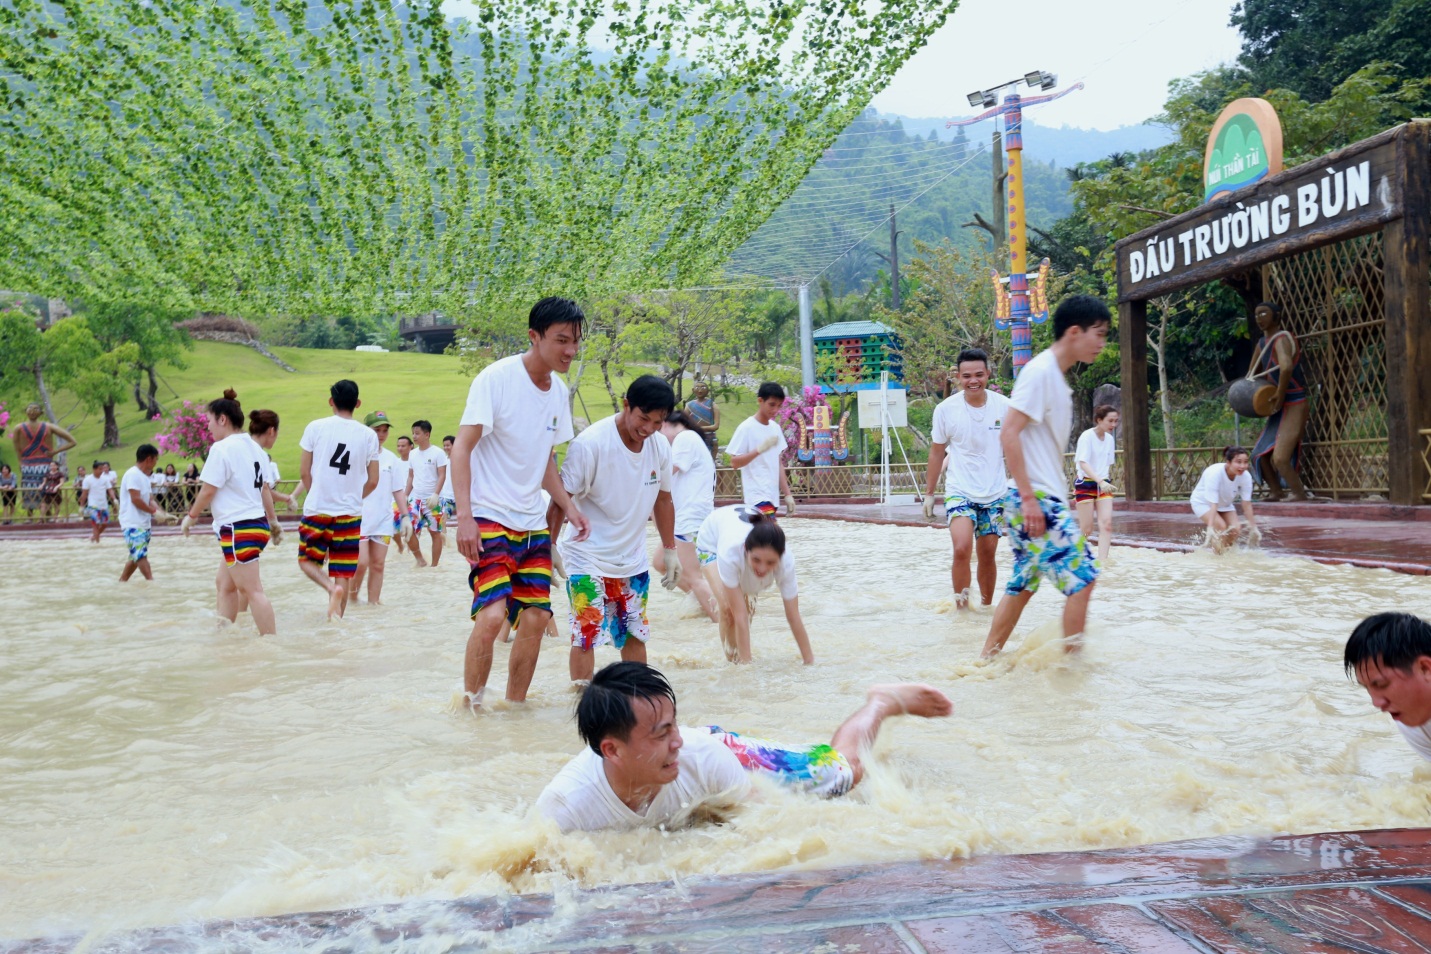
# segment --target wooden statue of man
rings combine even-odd
[[[1249,375],[1260,375],[1277,388],[1270,415],[1252,453],[1254,478],[1267,486],[1265,500],[1282,500],[1284,483],[1293,500],[1305,500],[1307,495],[1298,472],[1300,447],[1310,411],[1299,345],[1294,335],[1282,326],[1282,308],[1273,302],[1261,302],[1255,308],[1254,317],[1263,334],[1255,350]]]
[[[76,446],[77,442],[67,430],[42,419],[43,409],[37,402],[26,406],[26,420],[13,430],[12,438],[21,467],[22,504],[27,513],[32,514],[41,504],[41,486],[54,458]]]

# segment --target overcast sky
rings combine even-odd
[[[1056,73],[1060,89],[1081,79],[1087,88],[1036,109],[1039,123],[1105,129],[1142,122],[1161,110],[1170,80],[1234,60],[1240,48],[1240,36],[1228,23],[1234,0],[1018,0],[964,0],[920,53],[910,59],[872,104],[881,111],[918,117],[968,114],[967,93],[1037,69]],[[1000,39],[1003,25],[1015,17],[1020,31],[1016,45]]]
[[[872,102],[878,110],[914,117],[968,115],[967,93],[1037,69],[1057,73],[1061,87],[1083,79],[1086,89],[1037,109],[1037,120],[1044,125],[1107,129],[1143,122],[1161,110],[1169,81],[1234,59],[1240,47],[1239,35],[1227,24],[1235,0],[962,0],[943,27]],[[444,0],[448,15],[473,17],[473,5],[465,0]],[[1013,42],[1000,38],[1006,24],[1014,27],[1018,38]]]

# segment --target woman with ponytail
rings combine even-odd
[[[182,525],[186,536],[204,509],[211,508],[214,532],[220,543],[222,559],[216,578],[218,615],[232,622],[246,603],[262,636],[276,634],[274,611],[262,588],[257,561],[271,538],[276,545],[281,537],[267,480],[268,458],[264,448],[244,430],[244,414],[233,389],[207,405],[208,426],[215,439],[200,475],[200,490]],[[264,417],[260,433],[277,432],[277,415],[273,413],[271,423]],[[258,416],[273,412],[255,412]]]
[[[727,659],[739,663],[751,663],[750,622],[756,595],[777,583],[784,605],[786,618],[804,663],[809,666],[815,661],[799,609],[794,556],[786,548],[785,535],[774,519],[773,506],[768,509],[736,505],[714,510],[702,523],[697,535],[696,546],[699,563],[717,604],[720,635]]]

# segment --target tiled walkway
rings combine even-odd
[[[822,871],[724,877],[587,892],[557,902],[549,895],[470,900],[287,916],[140,932],[101,941],[88,951],[298,950],[332,952],[391,950],[728,954],[733,952],[858,954],[995,954],[1001,952],[1144,954],[1210,952],[1431,952],[1431,831],[1389,830],[1267,839],[1223,838],[1097,852],[985,857],[962,861],[885,864]],[[74,939],[0,943],[0,954],[51,954],[72,949]]]
[[[1262,548],[1271,554],[1307,557],[1325,563],[1348,563],[1423,575],[1431,574],[1431,507],[1407,508],[1385,505],[1328,503],[1324,504],[1257,504],[1254,511],[1264,532]],[[1186,505],[1163,503],[1119,503],[1114,506],[1114,545],[1128,545],[1170,550],[1190,550],[1199,542],[1203,528]],[[884,506],[874,503],[838,503],[803,504],[797,516],[914,526],[942,526],[939,522],[927,522],[918,504]]]

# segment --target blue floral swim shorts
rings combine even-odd
[[[125,528],[122,533],[128,549],[128,561],[136,563],[143,559],[147,556],[147,551],[151,538],[151,530],[142,528]]]
[[[1025,591],[1036,592],[1042,577],[1049,578],[1064,596],[1072,596],[1095,581],[1099,574],[1098,565],[1077,522],[1064,501],[1040,491],[1034,492],[1046,522],[1045,533],[1031,539],[1024,531],[1024,520],[1019,492],[1011,488],[1004,502],[1004,518],[1007,523],[1014,564],[1013,573],[1006,586],[1006,594],[1016,595]]]
[[[967,518],[973,523],[976,536],[1005,536],[1003,509],[1004,497],[987,503],[977,503],[962,495],[951,493],[945,497],[947,518],[950,525],[956,518]]]

